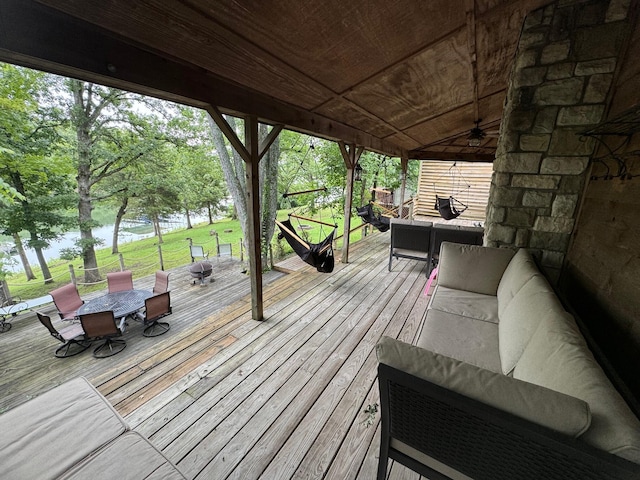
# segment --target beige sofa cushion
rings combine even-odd
[[[510,374],[537,328],[542,318],[547,315],[563,315],[565,311],[550,285],[542,275],[536,274],[521,288],[509,303],[506,309],[501,311],[499,326],[499,349],[503,374]]]
[[[499,283],[507,266],[515,252],[510,249],[494,248],[453,243],[443,241],[440,251],[438,277],[438,284],[445,287],[488,295],[496,295]]]
[[[541,322],[518,362],[513,373],[514,378],[530,382],[582,399],[589,404],[592,414],[592,423],[588,431],[582,436],[582,440],[596,447],[640,464],[640,422],[631,411],[607,378],[588,348],[572,316],[566,313],[562,316],[548,315]]]
[[[128,428],[120,416],[85,378],[76,378],[57,387],[11,410],[0,416],[0,476],[3,480],[46,479],[56,478],[75,464],[99,448],[125,432]]]
[[[481,402],[559,432],[575,437],[581,434],[589,428],[590,420],[589,406],[584,401],[552,390],[496,373],[387,337],[383,337],[377,345],[377,355],[380,362]]]
[[[61,478],[67,480],[82,480],[108,477],[114,479],[160,480],[186,480],[185,476],[180,472],[147,440],[136,432],[127,432],[82,462],[66,473]]]
[[[501,372],[501,366],[498,348],[498,324],[477,320],[470,318],[430,309],[427,314],[422,331],[416,344],[424,349],[450,357],[496,372]]]
[[[462,290],[451,289],[440,285],[437,285],[433,292],[428,308],[437,310],[448,313],[493,323],[498,323],[498,304],[496,296],[475,293]]]
[[[520,289],[535,275],[540,274],[539,270],[530,254],[524,249],[520,249],[515,254],[506,268],[498,286],[497,293],[499,308],[499,313],[502,317],[503,312]]]

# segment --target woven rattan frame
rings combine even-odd
[[[381,408],[381,440],[378,479],[385,479],[389,457],[433,480],[449,478],[389,447],[392,437],[476,480],[627,480],[640,478],[640,466],[576,440],[461,395],[381,363],[378,370]]]

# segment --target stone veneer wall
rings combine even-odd
[[[614,74],[625,38],[629,0],[560,1],[530,13],[525,20],[514,63],[503,115],[487,212],[485,244],[489,246],[512,246],[528,248],[536,256],[550,279],[557,280],[566,254],[579,210],[580,202],[596,140],[579,135],[603,119]]]

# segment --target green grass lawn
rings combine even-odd
[[[189,248],[189,237],[194,245],[202,245],[205,251],[209,251],[211,257],[216,255],[216,237],[213,232],[217,232],[219,244],[232,244],[233,257],[240,258],[242,233],[238,220],[225,219],[209,224],[199,224],[190,229],[180,229],[163,234],[163,244],[158,246],[158,238],[154,237],[121,244],[118,249],[122,256],[125,268],[132,271],[135,278],[147,276],[160,269],[159,246],[162,251],[162,257],[165,270],[189,264],[191,260]],[[12,297],[23,300],[40,297],[52,290],[71,281],[70,264],[73,267],[81,294],[106,288],[105,282],[90,286],[80,285],[84,280],[81,258],[71,262],[55,259],[49,261],[49,266],[54,283],[43,284],[40,268],[35,264],[31,266],[38,279],[27,282],[24,273],[11,274],[6,280]],[[97,262],[101,276],[104,280],[107,272],[120,270],[119,254],[111,254],[111,247],[96,249]],[[331,228],[311,222],[299,221],[311,227],[304,231],[309,242],[318,243],[322,238],[330,233]],[[292,253],[292,248],[283,240],[279,242],[274,235],[272,246],[274,261]],[[343,218],[335,218],[338,228],[336,236],[343,233]],[[351,224],[352,229],[361,224],[359,217],[354,217]],[[297,219],[292,222],[299,234],[303,235]],[[361,233],[354,233],[351,238],[352,243],[361,238]],[[287,218],[288,211],[282,211],[277,214],[279,219]],[[323,221],[332,222],[330,215],[323,215]],[[341,249],[342,243],[339,239],[336,247]],[[244,261],[249,262],[245,251]]]

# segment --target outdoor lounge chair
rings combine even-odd
[[[128,270],[123,271],[107,273],[108,292],[111,293],[123,291],[133,290],[133,283],[132,272]]]
[[[100,312],[90,313],[80,315],[80,321],[83,329],[88,339],[92,341],[105,340],[99,346],[94,349],[93,356],[97,358],[105,358],[116,354],[122,351],[126,347],[126,343],[123,339],[115,338],[122,335],[122,331],[118,327],[116,323],[113,311],[104,311]]]
[[[85,333],[80,324],[75,323],[61,329],[57,330],[53,325],[50,317],[37,311],[36,314],[41,323],[47,328],[52,336],[64,344],[60,346],[55,350],[55,356],[59,358],[66,358],[80,353],[87,349],[90,345],[89,341],[85,338]]]
[[[74,320],[77,316],[77,312],[84,302],[80,297],[76,285],[71,283],[49,292],[57,309],[61,319],[66,320]]]
[[[153,337],[161,335],[165,333],[170,329],[170,325],[166,322],[159,322],[158,320],[172,313],[170,302],[170,296],[169,292],[158,294],[145,300],[145,314],[144,321],[145,327],[143,333],[144,336],[149,337]]]
[[[152,291],[154,295],[161,293],[169,292],[169,273],[161,270],[155,272],[155,283]]]

